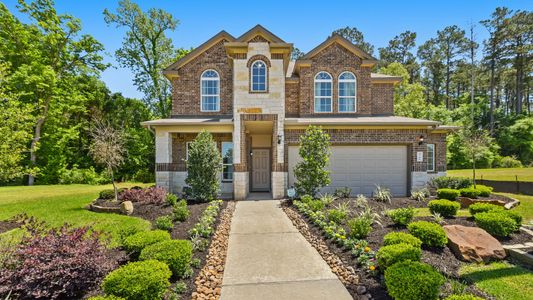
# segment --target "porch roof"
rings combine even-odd
[[[233,124],[233,120],[229,118],[226,119],[222,118],[169,118],[167,119],[160,119],[142,122],[140,124],[146,127],[161,126],[184,125],[220,125]]]
[[[397,125],[402,126],[437,126],[441,123],[437,121],[428,120],[397,116],[360,116],[356,117],[332,117],[310,118],[285,118],[285,124],[290,125],[308,125],[312,124],[325,125],[357,125],[382,126],[384,125],[393,126]]]

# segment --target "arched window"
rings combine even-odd
[[[332,112],[332,79],[331,75],[326,72],[319,72],[314,79],[314,112]]]
[[[253,63],[251,67],[251,91],[256,92],[266,92],[267,90],[267,67],[265,63],[262,60],[258,60],[254,62]]]
[[[220,111],[220,81],[219,74],[215,71],[210,69],[203,72],[201,76],[201,111],[205,112]]]
[[[338,84],[338,101],[339,109],[338,107],[339,112],[356,112],[356,78],[354,74],[350,72],[344,72],[340,74]]]

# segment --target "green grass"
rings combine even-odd
[[[136,227],[142,229],[149,229],[150,225],[148,221],[139,218],[115,214],[97,213],[89,211],[84,207],[95,199],[100,191],[104,189],[112,188],[111,185],[96,186],[94,185],[43,185],[41,186],[32,186],[0,187],[0,220],[4,220],[21,213],[26,213],[29,215],[45,221],[52,226],[60,226],[67,222],[73,226],[92,225],[94,229],[98,230],[110,235],[112,241],[111,246],[117,245],[118,233],[123,229],[129,227]],[[132,184],[122,184],[119,186],[124,187],[139,185],[131,183]],[[5,235],[17,235],[13,231],[2,234]]]
[[[533,168],[495,168],[493,169],[476,169],[476,178],[482,179],[481,178],[482,175],[484,179],[488,180],[503,181],[514,181],[516,180],[515,176],[518,176],[518,180],[521,181],[533,182]],[[472,169],[463,169],[461,170],[447,170],[447,176],[472,177]]]
[[[520,204],[514,208],[512,210],[520,214],[523,218],[523,223],[526,224],[530,222],[533,222],[533,196],[517,194],[503,193],[497,193],[499,194],[506,195],[506,196],[514,198],[520,201]]]
[[[415,216],[418,217],[422,217],[431,216],[431,212],[430,214],[429,208],[425,207],[423,208],[416,208],[416,212]],[[469,217],[471,216],[467,209],[460,209],[457,214],[457,216],[465,217]]]
[[[462,277],[469,281],[474,283],[479,288],[492,295],[497,299],[514,300],[533,300],[533,272],[521,267],[504,262],[496,262],[488,265],[478,264],[468,264],[461,268],[460,272]]]

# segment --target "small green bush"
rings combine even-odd
[[[314,198],[312,196],[308,195],[302,195],[300,201],[306,204],[308,204],[310,202],[314,200]]]
[[[513,211],[509,210],[504,210],[500,212],[506,215],[514,220],[517,226],[517,230],[519,228],[522,223],[522,216],[519,214]]]
[[[165,216],[158,217],[155,221],[155,227],[158,229],[162,230],[171,231],[173,228],[173,217],[169,215]]]
[[[421,255],[421,249],[408,244],[400,243],[381,247],[376,254],[376,257],[378,262],[378,266],[383,270],[392,265],[399,262],[407,260],[416,261],[420,261]]]
[[[404,244],[408,244],[418,248],[420,248],[422,244],[421,240],[414,236],[410,234],[402,232],[391,232],[387,234],[386,234],[383,239],[383,243],[385,246],[404,243]]]
[[[192,255],[192,244],[186,240],[169,240],[156,243],[148,246],[143,249],[139,257],[140,260],[155,260],[163,262],[167,264],[174,275],[181,278],[190,266]]]
[[[438,177],[434,178],[431,180],[429,185],[437,189],[447,188],[450,189],[459,189],[468,187],[473,184],[472,180],[470,178],[464,177],[457,177],[441,176],[443,177]]]
[[[493,191],[493,187],[482,185],[477,184],[475,189],[479,191],[479,196],[484,197],[489,197]],[[473,186],[472,187],[473,189]]]
[[[430,265],[418,262],[406,261],[405,261],[394,264],[385,270],[385,282],[387,289],[389,295],[396,300],[431,300],[438,299],[440,287],[444,284],[445,278]]]
[[[376,201],[390,203],[393,196],[389,188],[383,186],[377,185],[376,186],[376,187],[372,194]]]
[[[439,199],[456,200],[458,196],[459,198],[460,192],[459,190],[458,190],[446,188],[442,188],[437,190],[437,196]]]
[[[166,231],[160,230],[154,230],[152,231],[145,231],[134,234],[126,238],[123,243],[124,248],[129,252],[138,254],[147,246],[152,244],[166,240],[171,240],[170,234]]]
[[[169,279],[172,274],[168,266],[164,263],[154,260],[147,260],[138,262],[131,262],[113,271],[106,276],[103,281],[102,286],[103,291],[107,294],[124,298],[128,300],[141,300],[162,299],[167,289],[170,285]]]
[[[349,237],[357,239],[361,239],[367,237],[370,232],[372,228],[371,225],[373,224],[373,220],[363,217],[356,217],[349,220],[347,226],[348,224],[349,232]]]
[[[497,157],[494,163],[494,167],[499,168],[519,168],[523,167],[523,166],[522,162],[515,157],[513,156],[505,156],[503,157]]]
[[[352,190],[348,187],[345,187],[341,188],[337,188],[334,193],[334,196],[341,198],[349,198]]]
[[[446,245],[448,241],[446,234],[443,228],[438,224],[425,221],[417,221],[409,224],[408,227],[409,233],[418,238],[422,241],[422,244],[433,247],[442,247]]]
[[[103,296],[97,296],[91,297],[87,300],[124,300],[124,298],[115,296],[113,295],[107,295]]]
[[[400,208],[386,211],[386,215],[391,218],[391,219],[395,224],[404,226],[411,222],[411,221],[415,214],[415,209],[411,207],[406,207],[408,208]]]
[[[331,209],[327,210],[326,214],[328,221],[331,221],[337,224],[343,224],[345,223],[348,216],[348,211],[343,209],[335,208],[336,209]]]
[[[113,189],[107,189],[100,191],[99,196],[100,199],[114,199],[115,196],[114,191]]]
[[[168,193],[166,196],[166,200],[169,205],[174,206],[177,204],[178,198],[175,194]]]
[[[324,202],[319,199],[315,199],[317,200],[312,200],[308,202],[308,205],[309,209],[315,212],[321,211],[323,210],[325,206]]]
[[[444,217],[448,217],[455,216],[460,208],[460,204],[457,202],[452,201],[448,200],[433,200],[428,203],[429,212],[430,210],[431,214],[433,214],[437,213]]]
[[[187,203],[185,199],[183,199],[179,201],[173,207],[173,211],[174,217],[176,221],[181,222],[185,221],[189,216],[190,212],[187,206]]]
[[[474,216],[478,213],[493,211],[500,211],[504,210],[504,208],[500,206],[488,203],[474,203],[469,206],[468,209],[471,215]]]
[[[477,213],[474,217],[476,223],[478,227],[482,228],[490,234],[496,236],[503,236],[501,237],[509,236],[513,232],[519,228],[515,220],[506,214],[501,211],[491,211],[487,212]]]
[[[479,198],[477,197],[480,196],[481,192],[479,190],[472,188],[474,187],[470,187],[468,188],[464,188],[459,190],[462,197],[467,197],[473,199]]]
[[[484,300],[484,298],[479,297],[469,294],[454,294],[456,295],[451,295],[444,299],[447,300]]]

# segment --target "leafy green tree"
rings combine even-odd
[[[171,64],[178,54],[172,43],[171,39],[166,36],[166,32],[175,30],[179,21],[169,13],[161,9],[150,8],[146,13],[136,4],[128,0],[120,0],[116,15],[105,8],[104,13],[104,18],[107,24],[115,24],[118,28],[123,27],[127,29],[122,45],[114,54],[121,66],[131,69],[134,74],[134,83],[145,96],[146,103],[153,108],[154,113],[160,117],[168,117],[171,109],[171,84],[163,75],[161,71],[166,67]]]
[[[395,62],[402,64],[408,71],[410,76],[410,84],[418,77],[419,68],[420,68],[412,51],[415,49],[416,37],[416,32],[406,31],[396,36],[391,40],[389,42],[387,47],[381,48],[378,49],[380,56],[380,65],[385,66]]]
[[[436,39],[430,39],[425,42],[418,48],[417,55],[420,60],[423,67],[423,72],[422,83],[429,89],[426,89],[432,93],[426,93],[428,101],[436,105],[441,105],[441,93],[442,83],[445,72],[445,68],[442,62],[443,58],[443,53],[437,43]]]
[[[204,130],[198,134],[194,141],[190,143],[188,150],[188,158],[186,162],[187,168],[187,173],[186,184],[190,186],[190,197],[197,200],[204,201],[210,201],[216,198],[220,191],[220,173],[222,170],[222,160],[221,155],[211,134]]]
[[[297,163],[294,169],[294,173],[296,178],[295,187],[299,195],[308,195],[315,196],[319,189],[331,183],[330,172],[326,170],[331,152],[330,136],[319,127],[311,125],[306,130],[304,135],[300,136],[299,144],[300,142],[299,154],[302,160]]]
[[[506,127],[500,135],[498,139],[502,148],[502,154],[508,156],[517,156],[523,164],[528,165],[533,161],[533,117],[530,116],[517,120],[513,125]]]
[[[373,55],[374,50],[374,46],[368,42],[364,41],[364,34],[355,27],[347,27],[349,26],[335,30],[334,30],[332,34],[337,34],[345,38],[351,42],[362,50],[371,55]]]

